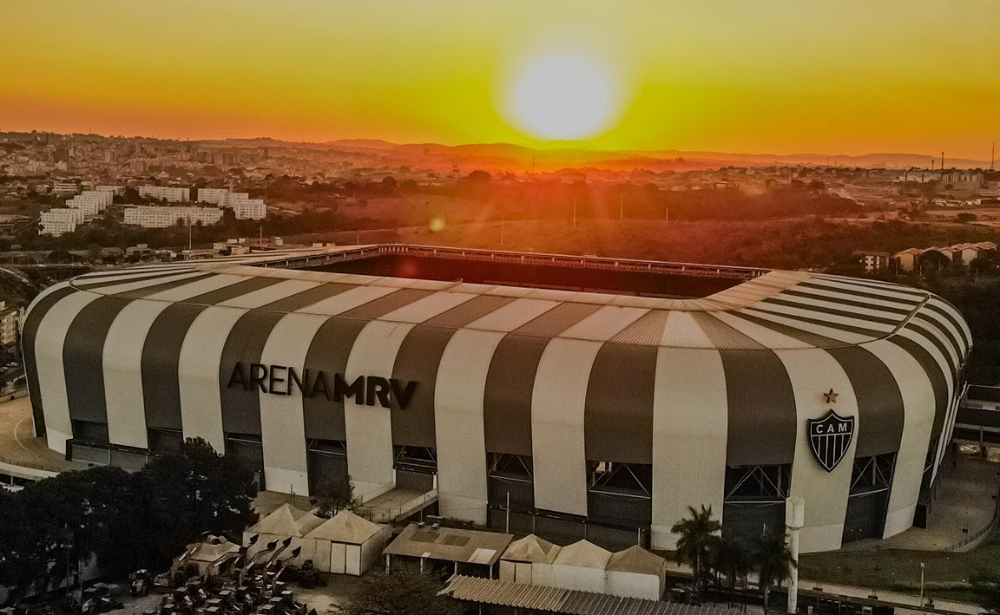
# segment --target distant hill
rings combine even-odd
[[[375,150],[385,150],[398,147],[400,145],[377,139],[339,139],[341,140],[330,141],[323,144],[332,146],[338,149],[352,149]]]

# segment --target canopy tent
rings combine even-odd
[[[303,559],[312,559],[318,570],[340,574],[360,576],[377,562],[382,551],[391,536],[391,527],[371,522],[347,510],[342,510],[333,517],[326,520],[307,534],[303,541]]]
[[[185,565],[192,564],[196,565],[200,574],[205,574],[209,566],[218,559],[224,555],[234,552],[239,551],[240,546],[231,542],[225,538],[220,536],[209,535],[204,541],[188,547],[194,546],[194,550],[187,558],[184,563]],[[189,551],[185,549],[185,554]]]
[[[303,539],[308,533],[323,523],[323,519],[309,512],[303,511],[286,503],[262,519],[256,524],[244,531],[243,536],[243,544],[248,546],[248,554],[253,555],[262,550],[266,549],[268,543],[275,541],[280,543],[290,538],[289,552],[297,547],[303,547],[302,552],[306,551]],[[251,544],[253,535],[259,536],[255,543]],[[310,559],[300,554],[300,560]]]
[[[382,551],[386,558],[387,567],[391,566],[392,557],[420,560],[422,569],[424,561],[429,561],[453,564],[456,575],[461,573],[461,568],[482,572],[484,567],[488,575],[492,579],[495,565],[513,537],[509,534],[443,527],[437,525],[427,526],[422,523],[411,523]]]
[[[606,593],[624,597],[643,598],[658,601],[662,596],[665,584],[666,560],[638,546],[637,545],[611,555],[606,568]]]
[[[500,562],[500,580],[514,582],[549,586],[553,585],[551,565],[560,551],[560,547],[532,534],[511,543],[501,557]]]
[[[553,586],[568,589],[604,593],[606,584],[605,579],[605,569],[611,557],[612,553],[584,539],[560,549],[552,564]]]

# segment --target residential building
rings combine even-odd
[[[190,190],[187,188],[163,186],[140,186],[138,189],[139,195],[144,198],[149,198],[159,200],[165,199],[168,202],[188,202],[190,199]]]
[[[84,211],[85,216],[94,216],[104,211],[113,201],[113,192],[94,190],[92,191],[85,191],[81,194],[66,201],[66,206],[75,209],[80,209]]]
[[[103,185],[97,185],[95,190],[103,192],[110,192],[114,196],[123,196],[125,192],[125,186]]]
[[[230,203],[237,220],[251,219],[256,220],[261,220],[265,218],[267,213],[267,209],[266,205],[262,199],[246,199],[233,202]]]
[[[136,225],[148,228],[166,228],[177,224],[181,222],[185,224],[196,224],[200,222],[205,225],[218,223],[222,218],[222,210],[214,207],[177,207],[155,206],[127,207],[124,212],[124,223],[128,225]]]
[[[891,261],[892,255],[887,252],[861,251],[856,251],[851,254],[861,265],[866,273],[870,273],[888,270]]]
[[[16,343],[19,330],[20,319],[23,314],[23,309],[19,309],[14,307],[10,308],[6,307],[6,302],[0,300],[0,345],[4,346],[8,346]]]
[[[57,182],[53,184],[52,194],[58,196],[67,196],[77,194],[78,187],[75,182]]]
[[[68,232],[74,232],[79,224],[84,222],[85,214],[83,210],[71,208],[53,208],[49,212],[41,212],[39,222],[39,234],[49,234],[56,237]]]

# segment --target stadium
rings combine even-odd
[[[691,506],[711,505],[727,533],[750,534],[784,526],[784,498],[799,495],[807,503],[801,551],[832,550],[854,540],[887,537],[924,522],[954,423],[971,336],[959,312],[932,293],[887,283],[811,273],[617,259],[387,244],[277,252],[247,257],[142,266],[81,276],[47,289],[33,302],[24,324],[22,341],[36,433],[69,458],[133,468],[195,436],[246,462],[266,490],[307,495],[327,483],[349,479],[363,504],[410,492],[437,506],[440,515],[566,542],[584,538],[609,546],[641,543],[666,550],[676,546],[670,528]]]

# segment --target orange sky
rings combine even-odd
[[[269,136],[286,139],[382,138],[397,142],[536,142],[536,137],[522,132],[503,107],[515,72],[534,58],[554,53],[587,57],[611,71],[619,104],[614,118],[585,144],[596,148],[705,150],[738,152],[859,154],[874,152],[906,152],[988,159],[991,142],[1000,136],[1000,3],[993,0],[836,0],[693,0],[677,1],[449,0],[344,2],[325,0],[99,0],[73,1],[4,0],[0,9],[0,130],[35,129],[196,138]]]

